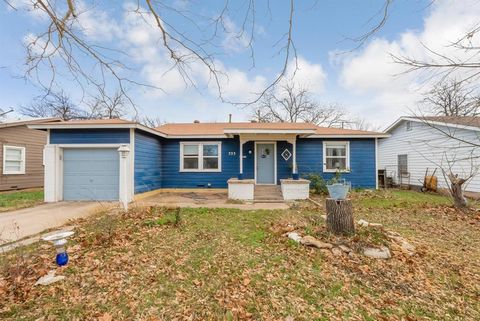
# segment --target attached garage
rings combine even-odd
[[[102,201],[119,200],[119,153],[116,148],[63,148],[63,199],[67,201],[96,200]]]

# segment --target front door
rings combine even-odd
[[[271,143],[258,143],[256,146],[256,184],[276,184],[275,179],[275,144]]]

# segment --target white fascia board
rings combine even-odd
[[[392,136],[389,134],[363,134],[361,135],[311,135],[305,138],[386,138]]]
[[[104,128],[108,129],[117,128],[135,128],[135,124],[34,124],[30,125],[26,125],[30,128],[33,129],[90,129],[94,128],[99,129]]]
[[[171,139],[215,139],[230,138],[230,136],[226,135],[167,135],[164,137]]]
[[[31,129],[133,129],[137,129],[142,130],[161,137],[167,137],[167,135],[150,128],[143,125],[137,124],[63,124],[54,123],[50,124],[38,124],[26,125]]]
[[[480,127],[470,126],[446,122],[432,121],[429,120],[409,117],[401,117],[398,119],[391,125],[386,129],[385,128],[385,132],[388,132],[392,130],[396,127],[402,122],[405,121],[411,121],[419,123],[423,123],[427,125],[438,126],[443,126],[458,129],[465,129],[475,131],[480,131]]]
[[[226,129],[225,128],[224,133],[229,134],[314,134],[315,130],[314,129],[310,130],[295,130],[269,129]]]

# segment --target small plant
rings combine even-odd
[[[330,198],[332,198],[337,200],[346,198],[349,190],[350,190],[351,186],[349,182],[348,181],[347,183],[345,179],[342,179],[342,175],[340,170],[338,169],[337,169],[334,175],[328,182],[327,187],[329,194]]]
[[[160,217],[153,219],[146,220],[144,224],[149,227],[168,225],[172,225],[176,227],[180,226],[182,222],[181,214],[181,210],[180,208],[176,208],[175,207],[174,212],[170,211],[163,214]]]
[[[87,241],[92,244],[99,245],[104,245],[108,246],[112,244],[117,235],[117,233],[119,222],[119,217],[117,215],[113,214],[102,213],[96,220],[95,223],[90,226],[87,237]]]
[[[311,173],[307,175],[307,179],[310,180],[310,185],[311,189],[313,189],[315,194],[327,194],[328,190],[327,189],[326,183],[325,181],[321,175],[317,173]]]
[[[175,217],[174,226],[178,227],[178,225],[179,227],[182,221],[181,216],[181,208],[176,208],[175,213]]]
[[[342,173],[338,168],[335,172],[334,176],[329,180],[329,184],[335,184],[342,183]],[[347,171],[349,171],[348,169]]]

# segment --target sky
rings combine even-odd
[[[289,62],[286,79],[308,89],[319,103],[334,103],[342,106],[354,117],[359,117],[379,128],[385,128],[398,117],[410,113],[429,86],[418,73],[404,73],[406,67],[394,63],[391,54],[427,59],[429,54],[422,43],[443,53],[451,50],[450,43],[465,34],[480,21],[480,1],[474,0],[425,0],[405,0],[393,2],[386,25],[362,46],[348,39],[360,36],[381,18],[377,14],[382,7],[383,0],[295,1],[293,39],[298,57],[298,69],[295,74],[293,59]],[[132,85],[127,86],[129,95],[134,99],[138,113],[168,122],[215,121],[227,121],[230,113],[235,121],[250,120],[251,108],[224,102],[219,98],[216,87],[203,66],[197,62],[193,62],[189,74],[195,86],[186,83],[173,68],[167,53],[161,44],[160,34],[152,17],[147,15],[142,19],[132,11],[134,5],[128,1],[77,1],[82,37],[91,43],[120,50],[128,55],[118,55],[129,69],[121,71],[124,76],[161,89]],[[221,29],[206,49],[215,53],[215,64],[222,72],[220,83],[224,100],[236,102],[248,101],[275,79],[282,68],[283,58],[281,37],[288,27],[289,1],[283,0],[270,1],[270,9],[266,5],[266,1],[257,1],[253,46],[256,66],[252,66],[248,36],[239,33],[245,16],[245,1],[231,1]],[[28,0],[11,0],[16,10],[1,2],[0,8],[0,109],[14,108],[16,112],[8,115],[10,119],[21,117],[18,112],[19,108],[28,104],[42,93],[36,79],[24,77],[27,66],[25,45],[32,36],[46,30],[46,18],[31,7]],[[173,11],[161,8],[166,28],[176,28],[196,39],[205,39],[211,30],[205,17],[217,17],[222,9],[223,1],[206,1],[166,0],[162,3],[187,14],[180,16]],[[57,70],[63,75],[56,78],[55,87],[64,91],[81,104],[85,94],[73,80],[60,61]],[[92,61],[80,55],[79,62],[94,75],[99,75]],[[107,78],[109,89],[113,92],[117,84],[113,79]],[[45,82],[48,78],[48,70],[42,69],[38,74]],[[201,28],[194,27],[192,20]],[[130,109],[130,117],[135,110]]]

